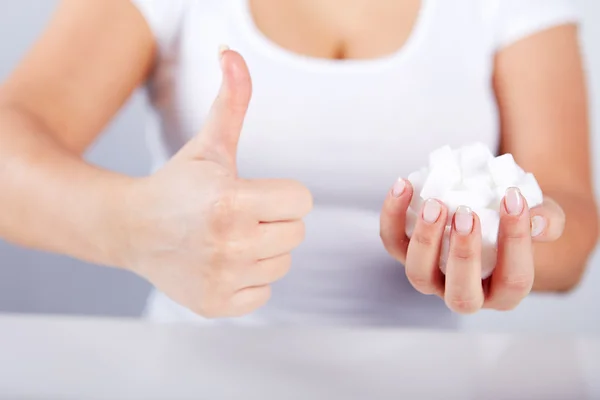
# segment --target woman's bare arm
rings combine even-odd
[[[497,57],[494,83],[500,108],[502,136],[502,152],[512,153],[519,164],[535,174],[545,194],[559,203],[566,215],[566,223],[564,233],[558,241],[551,243],[536,243],[535,248],[536,274],[534,291],[566,291],[574,288],[582,278],[589,255],[597,243],[598,233],[598,217],[593,188],[591,167],[587,99],[582,61],[579,49],[577,26],[565,25],[544,31],[501,50]]]
[[[14,243],[38,249],[62,253],[93,262],[111,265],[115,262],[106,237],[118,234],[122,217],[117,212],[122,190],[129,178],[94,167],[84,162],[81,155],[146,76],[152,66],[155,50],[154,38],[143,18],[129,0],[63,0],[44,34],[0,89],[0,211],[0,236]]]

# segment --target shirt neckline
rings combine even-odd
[[[415,51],[427,30],[429,19],[435,0],[421,0],[421,6],[412,30],[404,44],[397,50],[389,55],[370,59],[350,59],[340,60],[305,56],[287,49],[279,45],[266,36],[256,25],[250,6],[250,0],[236,0],[235,15],[238,28],[243,31],[244,39],[252,43],[255,49],[264,55],[278,62],[300,69],[324,72],[371,72],[397,66],[409,57]]]

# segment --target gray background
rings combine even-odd
[[[129,273],[92,266],[68,258],[20,249],[0,242],[0,312],[55,313],[125,316],[138,316],[150,288],[147,283]],[[600,254],[596,254],[590,265],[590,271],[583,285],[574,293],[567,296],[544,296],[534,295],[527,299],[519,309],[510,313],[484,312],[464,320],[464,330],[544,331],[592,333],[600,334]],[[88,155],[89,160],[105,167],[134,175],[145,174],[149,165],[149,158],[143,143],[144,117],[144,99],[138,92],[117,117]],[[0,0],[0,80],[4,79],[40,33],[58,0]],[[600,141],[596,121],[600,121],[600,104],[595,100],[600,91],[600,4],[597,0],[579,0],[584,17],[583,40],[590,79],[594,133],[594,154],[600,154]],[[596,172],[597,187],[600,188],[600,174]],[[600,166],[597,162],[595,171],[599,171]]]

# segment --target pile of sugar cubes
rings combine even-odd
[[[448,209],[448,217],[440,257],[440,267],[444,274],[448,256],[450,233],[454,213],[459,206],[467,206],[480,217],[482,236],[482,280],[492,275],[496,263],[500,208],[507,189],[518,186],[530,209],[543,203],[543,194],[533,174],[527,173],[517,165],[511,154],[505,154],[495,158],[487,146],[481,143],[474,143],[454,150],[449,146],[445,146],[432,152],[429,157],[429,165],[409,175],[408,179],[414,188],[414,194],[407,214],[406,233],[410,239],[423,203],[426,199],[436,199],[444,203]]]

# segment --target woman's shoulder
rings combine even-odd
[[[573,23],[578,23],[580,18],[577,0],[473,0],[481,7],[488,22],[493,31],[495,46],[499,48],[505,47],[521,39],[554,26]]]
[[[236,0],[136,0],[127,0],[132,2],[137,7],[144,17],[157,40],[159,47],[163,48],[167,48],[175,38],[180,28],[186,13],[193,7],[203,9],[199,11],[211,12],[215,9],[225,6],[230,2]]]

